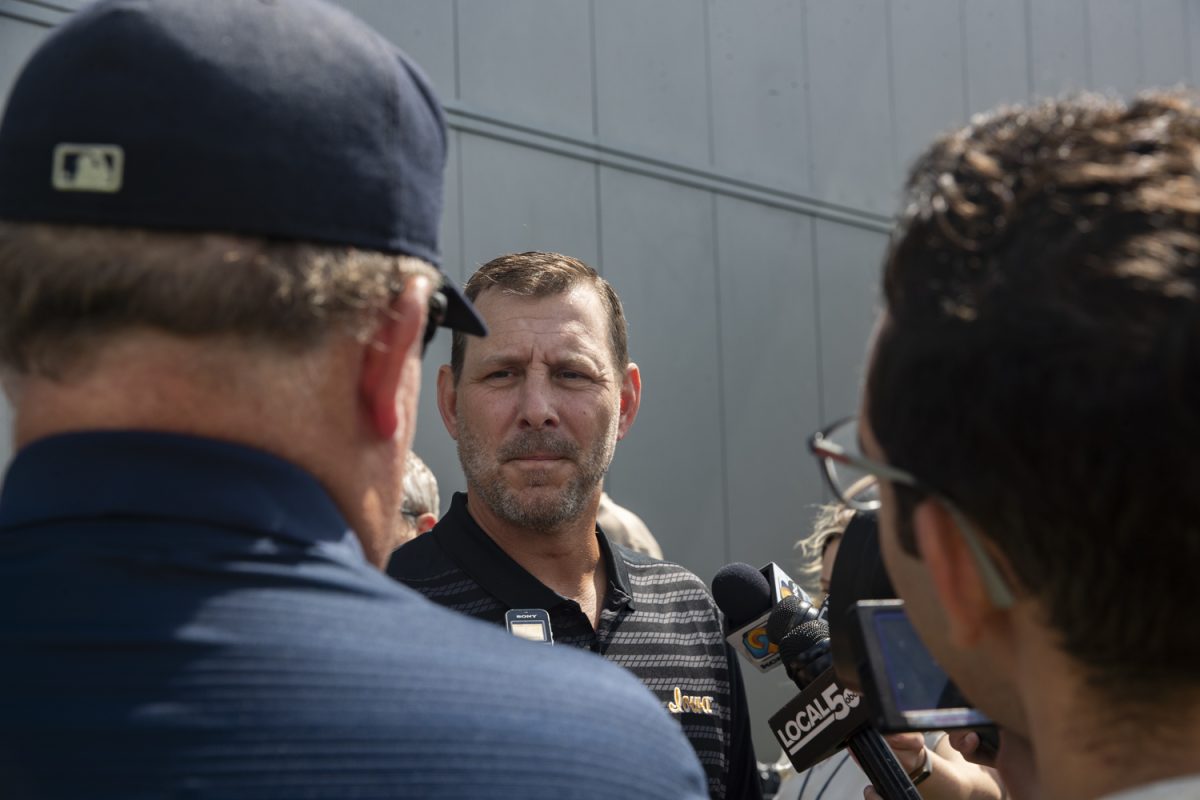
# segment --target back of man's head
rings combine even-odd
[[[414,452],[410,450],[406,458],[403,485],[403,497],[401,507],[402,524],[394,543],[393,550],[408,541],[430,530],[436,524],[440,510],[440,500],[438,483],[435,475],[425,462]]]
[[[888,460],[959,506],[1000,548],[1015,575],[1018,591],[1037,598],[1056,637],[1096,684],[1126,699],[1157,699],[1198,681],[1200,594],[1191,589],[1200,546],[1200,303],[1200,111],[1184,96],[1159,94],[1124,103],[1089,96],[996,113],[937,141],[912,169],[903,216],[885,265],[886,315],[877,336],[867,387],[868,420]],[[905,526],[920,495],[897,485],[901,524]]]
[[[441,111],[425,77],[407,57],[348,13],[318,0],[266,3],[253,0],[102,0],[71,17],[35,53],[14,85],[0,133],[0,362],[20,373],[57,375],[111,332],[147,327],[183,337],[232,335],[297,348],[309,346],[329,330],[377,311],[403,289],[406,279],[436,263],[446,142]]]
[[[426,463],[414,451],[409,451],[406,458],[404,485],[404,509],[415,516],[428,513],[437,514],[440,508],[439,489],[437,479]]]

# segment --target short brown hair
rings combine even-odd
[[[537,298],[562,294],[577,285],[584,284],[594,287],[608,315],[610,344],[614,366],[622,372],[629,363],[627,324],[620,299],[611,285],[590,266],[578,259],[556,253],[532,251],[498,257],[481,266],[470,278],[465,287],[465,295],[473,301],[485,291],[494,287],[513,295]],[[451,367],[456,382],[461,378],[466,342],[466,336],[455,330],[452,340]]]
[[[1124,102],[1091,96],[999,111],[937,141],[915,165],[907,185],[907,203],[885,263],[886,316],[875,343],[866,389],[870,425],[888,460],[959,506],[1000,547],[1024,592],[1037,599],[1066,652],[1117,698],[1200,686],[1200,594],[1192,586],[1200,552],[1200,277],[1200,111],[1186,95],[1159,92]],[[920,495],[896,485],[900,526],[908,524]]]
[[[102,335],[141,325],[182,336],[236,335],[302,351],[315,344],[336,325],[346,325],[360,334],[370,312],[380,309],[401,292],[408,278],[419,273],[440,280],[434,268],[412,257],[294,241],[268,239],[224,233],[180,233],[127,228],[0,222],[0,363],[20,373],[56,375],[104,339]]]

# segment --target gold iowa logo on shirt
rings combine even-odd
[[[667,704],[668,711],[673,714],[688,713],[688,712],[710,714],[714,714],[714,698],[710,696],[703,696],[683,695],[679,687],[674,687],[674,700]]]

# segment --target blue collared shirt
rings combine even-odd
[[[330,497],[309,473],[268,453],[229,443],[158,432],[94,432],[50,437],[23,448],[10,467],[0,498],[0,792],[13,797],[704,797],[703,776],[685,738],[636,680],[596,658],[564,648],[546,649],[437,607],[373,569]]]

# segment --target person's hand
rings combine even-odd
[[[994,769],[1013,800],[1028,800],[1037,796],[1037,776],[1031,748],[1027,740],[1006,730],[1000,730],[1001,747],[998,752],[982,746],[979,735],[975,731],[959,730],[947,735],[950,743],[967,761]]]
[[[951,744],[948,737],[942,737],[934,748],[926,748],[924,735],[918,733],[890,734],[885,737],[901,767],[911,775],[921,769],[928,757],[931,768],[930,776],[917,787],[922,797],[931,800],[998,800],[1007,796],[994,771],[968,762]],[[881,800],[881,795],[870,785],[864,789],[865,800]],[[978,740],[968,740],[963,745],[978,749]]]
[[[926,762],[927,755],[924,734],[917,732],[907,732],[885,735],[885,739],[903,770],[911,776],[922,768]],[[872,785],[867,785],[864,790],[864,797],[868,800],[879,800],[880,796]]]
[[[996,753],[989,748],[981,748],[981,740],[979,734],[974,731],[965,730],[956,730],[947,734],[951,746],[961,754],[967,761],[989,767],[993,767]]]
[[[918,732],[907,732],[885,735],[885,739],[895,755],[897,760],[906,773],[912,775],[922,768],[926,761],[926,747],[924,735]]]

